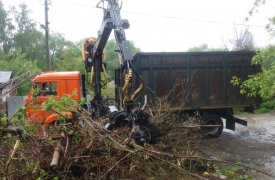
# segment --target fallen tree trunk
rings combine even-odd
[[[51,170],[55,171],[57,169],[59,161],[60,161],[60,156],[62,148],[62,139],[60,139],[57,144],[54,150],[53,156],[52,159],[50,166]]]
[[[2,134],[6,135],[4,134],[20,135],[22,134],[22,129],[17,127],[15,128],[8,128],[0,129],[0,135]]]
[[[5,170],[7,174],[9,167],[11,161],[17,150],[19,146],[20,140],[17,140],[14,146],[10,156],[7,162],[6,163],[6,167]]]
[[[33,178],[36,177],[37,177],[38,173],[39,175],[40,164],[40,160],[37,160],[37,161],[34,168],[32,172]]]

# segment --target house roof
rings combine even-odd
[[[12,76],[12,71],[0,71],[0,84],[8,82],[11,78]]]

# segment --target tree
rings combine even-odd
[[[221,48],[209,48],[207,44],[201,44],[201,45],[189,48],[187,51],[190,52],[201,52],[216,51],[225,51],[225,49]]]
[[[118,48],[115,40],[114,39],[110,39],[112,40],[109,40],[105,48],[106,52],[106,59],[107,67],[107,71],[109,75],[109,79],[112,80],[114,80],[114,71],[117,65],[118,67],[119,63],[119,59],[118,54],[116,51]],[[130,46],[131,52],[133,55],[140,51],[140,49],[136,47],[135,48],[134,42],[130,41],[128,41],[128,42]]]
[[[231,82],[235,85],[236,85],[240,86],[242,95],[243,94],[245,94],[250,97],[260,96],[266,99],[270,98],[275,96],[275,45],[271,45],[259,51],[253,58],[252,63],[252,64],[261,65],[263,71],[253,75],[249,76],[248,80],[241,82],[240,78],[236,77],[233,78]]]
[[[254,41],[252,33],[250,32],[248,28],[242,29],[239,33],[235,27],[235,39],[234,39],[230,41],[232,45],[233,45],[232,50],[237,51],[249,51],[254,50]]]
[[[235,85],[239,85],[241,88],[241,93],[246,94],[249,96],[258,96],[258,95],[264,98],[270,98],[275,96],[275,44],[272,44],[262,49],[253,57],[252,64],[256,64],[261,65],[262,69],[262,72],[249,76],[248,80],[241,82],[239,78],[235,77],[231,82]],[[275,24],[275,16],[271,18],[270,17],[270,22],[266,27],[271,36],[271,38],[274,38],[275,30],[274,28]],[[258,7],[262,4],[266,3],[266,1],[264,0],[255,0],[255,2],[252,9],[248,14],[253,15],[256,11],[257,13],[257,7]]]
[[[12,71],[14,76],[20,76],[27,72],[30,75],[35,75],[42,70],[37,66],[39,60],[44,56],[39,52],[43,52],[44,46],[43,34],[36,29],[35,23],[28,17],[29,11],[25,5],[20,5],[20,10],[18,11],[14,7],[8,11],[5,11],[1,2],[0,5],[0,71]],[[31,82],[29,78],[27,79],[20,79],[21,84],[18,88],[18,95],[26,95],[30,88]]]
[[[14,38],[15,45],[15,49],[16,49],[23,52],[22,53],[26,54],[26,57],[31,60],[36,60],[43,61],[44,59],[44,45],[45,47],[44,37],[43,33],[40,32],[34,29],[32,30],[28,30],[24,32],[20,33],[17,33]]]
[[[5,10],[2,3],[0,3],[0,49],[6,53],[10,52],[13,47],[13,35],[15,27],[14,27],[12,23],[12,19],[10,18],[9,17],[9,13],[6,11]]]
[[[37,74],[37,73],[41,71],[39,67],[38,69],[36,61],[30,61],[25,57],[27,56],[19,51],[13,51],[8,54],[0,53],[0,71],[12,71],[14,76],[20,76],[24,74],[24,73],[28,73],[31,77],[30,78]],[[31,83],[30,79],[20,79],[21,82],[18,84],[21,84],[17,88],[18,95],[26,95],[29,91],[31,84]]]
[[[70,58],[81,57],[81,53],[80,46],[77,44],[79,43],[74,43],[65,39],[65,38],[62,34],[58,33],[53,33],[50,37],[50,50],[51,58],[54,60],[64,60]]]
[[[44,59],[44,48],[45,44],[44,39],[45,39],[43,33],[36,29],[36,23],[34,23],[32,19],[29,18],[30,11],[25,4],[20,4],[19,7],[20,9],[18,10],[13,7],[12,12],[14,19],[16,23],[15,27],[16,29],[16,33],[14,37],[15,49],[20,51],[25,54],[26,54],[26,58],[32,60],[37,60],[39,61],[39,65],[41,65],[41,61],[45,60]],[[41,68],[44,66],[40,66]]]
[[[34,23],[32,19],[29,18],[30,11],[27,7],[26,4],[19,4],[19,12],[14,6],[12,9],[13,14],[15,22],[17,23],[17,33],[21,34],[27,31],[34,30],[36,29],[36,23]]]
[[[77,43],[74,43],[70,41],[67,41],[62,34],[58,33],[53,33],[50,37],[50,52],[53,69],[59,71],[77,71],[84,72],[84,65],[82,61],[80,46],[82,46]]]

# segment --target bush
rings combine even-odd
[[[256,109],[255,112],[256,113],[265,113],[270,111],[266,108],[258,108],[260,109]]]
[[[260,104],[259,108],[256,110],[254,111],[257,113],[261,113],[274,111],[275,109],[275,99],[266,99],[268,100],[264,100],[264,102]]]

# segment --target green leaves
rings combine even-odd
[[[53,111],[61,113],[61,112],[65,111],[69,111],[73,110],[77,108],[77,101],[73,100],[72,101],[71,95],[65,95],[67,96],[58,97],[52,96],[46,101],[42,104],[42,110],[45,111]]]
[[[243,94],[245,94],[250,97],[260,96],[264,98],[269,98],[275,95],[275,47],[275,46],[271,46],[271,45],[259,52],[253,57],[252,64],[261,65],[262,69],[262,72],[252,75],[248,76],[248,80],[242,82],[240,78],[236,77],[232,77],[231,83],[235,86],[240,86],[241,92]]]
[[[19,106],[15,115],[9,120],[5,117],[0,119],[0,129],[6,125],[10,120],[9,126],[21,127],[20,128],[21,131],[22,129],[22,135],[24,136],[28,134],[30,134],[35,131],[36,131],[36,125],[31,123],[29,120],[25,119],[26,109],[26,107],[24,106]]]
[[[118,49],[116,42],[114,39],[110,39],[112,40],[109,40],[105,48],[106,50],[106,55],[107,71],[109,75],[109,79],[112,80],[114,80],[114,73],[115,67],[119,64],[119,60],[118,53],[114,51]],[[134,42],[130,41],[128,41],[129,45],[130,45],[131,51],[133,55],[137,52],[141,51],[140,50],[139,48],[135,47]]]
[[[12,71],[14,77],[18,77],[22,76],[18,82],[19,86],[17,87],[18,91],[18,95],[26,95],[29,91],[31,84],[30,78],[31,78],[39,72],[41,71],[37,66],[35,61],[33,62],[26,59],[26,56],[19,51],[18,51],[13,52],[8,54],[5,54],[0,52],[0,71]],[[24,78],[23,76],[24,74],[28,74],[29,78]]]
[[[233,84],[235,86],[239,86],[241,82],[241,79],[236,76],[233,76],[230,82],[232,83],[230,84]]]
[[[86,104],[87,104],[87,99],[83,97],[82,97],[80,102],[79,105],[81,107]]]
[[[3,117],[1,118],[0,119],[0,129],[7,125],[8,121],[8,118],[7,117]]]

